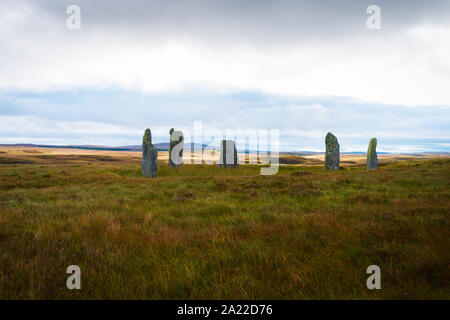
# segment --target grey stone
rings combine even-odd
[[[143,137],[142,148],[143,155],[142,158],[142,172],[145,177],[156,177],[158,172],[158,162],[157,164],[158,156],[158,151],[156,147],[152,143],[151,133],[150,129],[146,129]]]
[[[367,159],[366,166],[368,170],[376,170],[378,167],[378,162],[376,149],[377,145],[377,140],[376,138],[372,138],[369,143],[369,145],[367,153]]]
[[[325,167],[328,169],[334,170],[338,170],[339,169],[340,157],[339,149],[340,147],[337,139],[333,134],[329,132],[326,136],[325,142],[326,146],[325,161]]]
[[[236,167],[239,165],[237,151],[234,140],[222,140],[221,143],[221,147],[220,151],[221,151],[220,157],[218,163],[218,167]]]
[[[182,131],[176,131],[172,128],[169,132],[170,136],[169,153],[169,166],[174,167],[181,167],[182,165],[183,150],[184,144],[184,139]]]

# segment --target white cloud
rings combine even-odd
[[[441,24],[413,24],[408,28],[385,30],[379,33],[359,28],[354,37],[344,34],[341,40],[312,37],[303,41],[279,41],[272,37],[272,43],[263,43],[249,39],[230,43],[228,38],[224,40],[200,37],[197,33],[171,33],[162,38],[154,35],[151,24],[144,25],[141,30],[135,25],[111,26],[111,24],[90,26],[89,22],[83,23],[81,31],[70,31],[65,28],[65,11],[57,19],[26,4],[15,6],[3,6],[0,25],[0,89],[44,90],[70,89],[76,87],[100,87],[115,86],[127,89],[138,89],[148,92],[164,92],[193,87],[219,92],[252,90],[273,94],[300,96],[347,96],[366,101],[410,105],[450,105],[450,61],[447,57],[450,53],[450,26]]]
[[[96,144],[100,141],[114,145],[120,145],[125,142],[136,141],[135,137],[141,135],[141,130],[108,124],[89,121],[57,121],[31,116],[6,116],[0,115],[0,138],[3,143],[35,143],[58,144]]]

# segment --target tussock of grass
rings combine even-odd
[[[205,165],[186,165],[178,169],[168,168],[167,164],[160,164],[159,176],[154,179],[142,178],[139,159],[113,160],[102,157],[45,158],[45,163],[16,164],[30,155],[0,165],[0,298],[13,299],[57,298],[68,299],[138,298],[165,299],[220,298],[265,299],[355,298],[366,299],[393,298],[449,298],[449,223],[448,219],[450,168],[450,160],[406,161],[382,164],[378,171],[367,171],[361,166],[333,172],[324,170],[321,166],[282,166],[277,176],[259,176],[260,167],[251,165],[228,169]],[[82,291],[69,291],[65,286],[67,265],[78,264],[82,271]],[[373,264],[380,265],[382,273],[382,290],[369,291],[366,287],[366,267]]]

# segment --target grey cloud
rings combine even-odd
[[[332,0],[313,1],[273,0],[229,0],[225,1],[213,0],[184,0],[175,1],[159,0],[155,1],[137,0],[126,2],[118,0],[98,1],[87,0],[69,1],[42,0],[44,1],[29,1],[29,5],[57,20],[64,20],[66,16],[65,10],[68,5],[75,3],[81,7],[85,32],[112,29],[120,33],[127,33],[154,38],[161,40],[173,36],[225,41],[243,41],[247,43],[265,43],[269,46],[275,43],[287,42],[312,41],[316,38],[327,38],[341,40],[367,34],[365,23],[367,17],[366,8],[373,3],[381,6],[383,27],[380,33],[393,32],[416,25],[429,22],[449,24],[450,4],[445,0],[414,1],[400,0],[395,1],[387,0],[336,1]]]

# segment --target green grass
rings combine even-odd
[[[139,161],[104,161],[89,158],[86,163],[23,164],[0,164],[0,299],[323,299],[414,299],[449,298],[450,260],[449,242],[450,160],[405,161],[381,165],[378,171],[367,171],[362,167],[353,167],[333,172],[317,167],[283,166],[277,176],[260,176],[258,166],[241,166],[237,169],[219,169],[215,166],[201,165],[186,165],[179,170],[160,163],[159,178],[142,178]],[[66,267],[73,264],[80,266],[82,274],[82,290],[68,290],[65,285],[67,277]],[[382,290],[366,289],[366,268],[373,263],[381,267]]]

